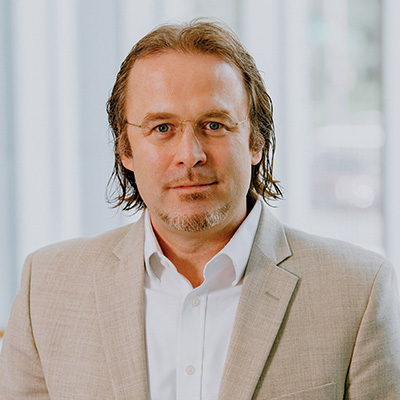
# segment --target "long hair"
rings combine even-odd
[[[241,73],[249,102],[248,117],[251,124],[250,148],[257,151],[262,149],[262,157],[260,162],[252,167],[251,181],[248,195],[254,198],[258,195],[262,196],[267,203],[272,199],[277,199],[283,197],[278,182],[273,178],[273,161],[275,149],[275,135],[273,119],[273,108],[271,99],[267,92],[263,81],[254,60],[230,29],[217,22],[212,22],[196,19],[188,23],[161,25],[139,40],[122,63],[107,104],[108,119],[113,135],[115,160],[114,169],[109,182],[108,189],[112,189],[112,184],[117,182],[117,187],[109,193],[109,200],[116,207],[123,205],[124,210],[134,209],[139,210],[146,207],[140,195],[135,179],[134,173],[123,166],[121,156],[131,157],[132,153],[128,139],[126,129],[125,104],[129,74],[135,62],[140,58],[168,50],[191,53],[215,54],[234,65]]]

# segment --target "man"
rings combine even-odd
[[[121,187],[116,203],[127,209],[146,209],[138,222],[94,238],[74,240],[44,248],[27,257],[21,290],[15,301],[5,336],[0,364],[1,399],[224,399],[400,399],[400,317],[393,267],[380,256],[344,243],[316,237],[288,228],[276,220],[262,202],[282,195],[272,173],[274,138],[271,103],[253,60],[231,32],[214,23],[195,21],[187,25],[163,25],[140,40],[123,63],[108,103],[109,121],[115,137],[115,176]]]

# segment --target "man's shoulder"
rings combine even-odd
[[[317,272],[341,274],[350,280],[351,276],[360,278],[360,276],[369,277],[373,279],[383,265],[393,268],[389,262],[381,254],[341,240],[319,236],[289,227],[285,226],[285,231],[289,246],[292,252],[292,256],[287,264],[295,266],[302,266],[303,271],[306,264],[312,271]]]
[[[391,268],[389,262],[381,255],[375,252],[344,241],[316,235],[294,228],[282,223],[268,210],[264,207],[256,243],[268,258],[277,262],[283,268],[299,276],[304,276],[310,274],[310,276],[332,274],[358,277],[367,275],[371,278],[377,274],[382,265],[387,265]]]
[[[103,259],[112,258],[114,250],[119,243],[126,237],[138,231],[140,232],[141,226],[140,222],[136,222],[114,229],[92,237],[83,237],[71,239],[49,245],[39,249],[32,253],[28,257],[35,261],[36,264],[46,264],[55,262],[58,264],[79,260],[83,262],[86,259],[91,262],[97,259]]]

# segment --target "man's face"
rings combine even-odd
[[[167,51],[160,54],[152,55],[140,59],[134,64],[129,77],[126,104],[126,118],[128,122],[139,125],[155,126],[153,122],[145,124],[141,122],[157,119],[157,127],[147,138],[142,129],[131,125],[127,126],[128,139],[132,150],[132,157],[122,156],[124,167],[134,172],[139,192],[149,211],[154,228],[158,231],[162,229],[192,232],[235,229],[246,216],[246,199],[251,177],[251,166],[260,161],[261,151],[252,151],[249,147],[250,123],[247,119],[248,101],[240,73],[234,66],[215,55],[181,53],[173,51]],[[170,130],[172,120],[189,121],[182,124],[183,132],[173,140],[157,141],[158,136]],[[212,119],[219,113],[225,113],[235,122],[245,121],[226,130],[225,135],[214,134],[222,125]],[[210,114],[205,123],[210,135],[195,132],[193,122],[199,115]]]

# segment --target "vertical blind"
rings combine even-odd
[[[182,21],[201,16],[216,17],[232,27],[255,58],[274,103],[277,141],[276,174],[284,189],[285,200],[277,203],[274,212],[286,223],[314,233],[343,239],[383,253],[400,267],[400,213],[399,162],[400,86],[398,73],[400,69],[399,26],[394,18],[400,13],[398,0],[221,0],[217,2],[209,0],[152,0],[146,1],[118,0],[36,0],[1,0],[0,5],[0,85],[0,184],[0,329],[5,329],[12,301],[18,289],[23,260],[28,253],[44,245],[82,235],[93,235],[129,222],[135,217],[111,209],[105,200],[105,188],[114,163],[105,110],[105,104],[122,60],[134,43],[156,25],[168,21]]]

